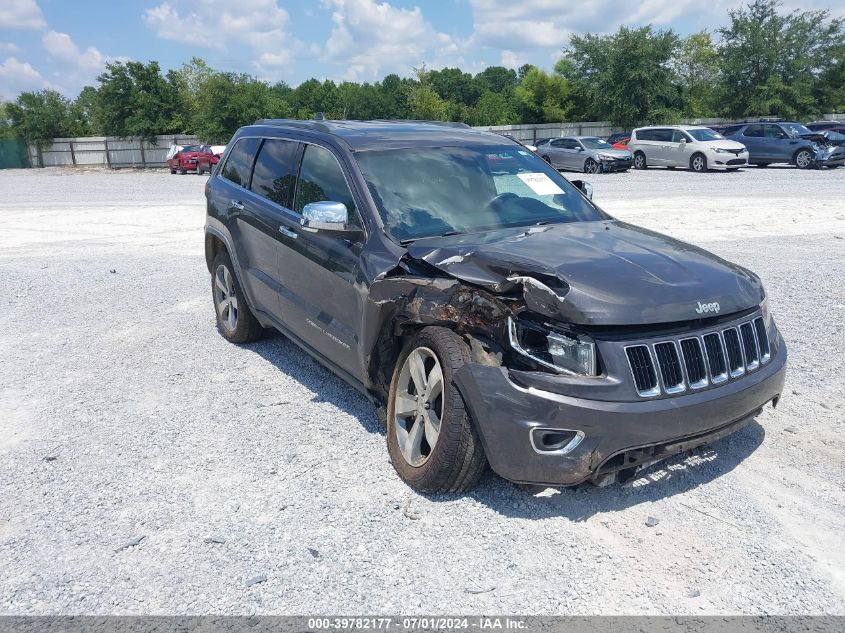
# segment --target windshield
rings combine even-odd
[[[722,135],[715,131],[707,128],[700,128],[698,129],[686,129],[687,133],[691,135],[696,141],[708,141],[723,140],[724,138]]]
[[[586,149],[613,149],[613,146],[608,142],[602,139],[595,137],[591,137],[587,138],[581,138],[580,141]]]
[[[813,132],[802,124],[794,123],[781,123],[781,125],[791,136],[795,137],[799,136],[803,134],[810,134]]]
[[[606,216],[582,196],[579,191],[536,155],[521,148],[509,145],[498,147],[433,147],[361,151],[355,155],[389,236],[398,241],[406,241],[429,236],[472,232],[549,223],[603,220]]]
[[[183,152],[199,152],[200,150],[200,146],[196,145],[193,145],[189,146],[185,146],[180,150]]]

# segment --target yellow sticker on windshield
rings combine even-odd
[[[543,173],[522,173],[517,175],[525,184],[529,186],[534,193],[538,195],[554,195],[564,193],[562,189],[548,176]]]

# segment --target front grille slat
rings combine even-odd
[[[680,341],[681,350],[689,384],[692,389],[699,389],[708,385],[708,380],[705,362],[700,342],[698,338],[687,338]]]
[[[711,380],[713,384],[719,384],[728,380],[728,372],[727,361],[722,340],[720,334],[714,332],[703,336],[704,347]]]
[[[699,334],[695,333],[681,338],[653,343],[635,343],[624,348],[637,392],[641,397],[650,398],[662,395],[677,395],[690,389],[697,390],[720,385],[754,371],[771,360],[772,350],[764,318],[758,315],[722,329]]]
[[[765,364],[770,360],[771,354],[767,331],[762,317],[758,317],[753,320],[758,343],[761,363]]]
[[[657,376],[649,349],[646,345],[637,345],[626,348],[626,352],[634,381],[638,394],[643,397],[652,397],[660,394],[660,390]]]
[[[668,394],[673,394],[685,391],[686,387],[677,348],[675,343],[671,341],[658,343],[654,345],[655,356],[663,383],[664,390]]]
[[[742,323],[739,328],[746,362],[746,367],[748,371],[754,371],[759,365],[759,357],[756,339],[751,323]]]
[[[743,354],[738,331],[736,328],[727,328],[723,333],[730,374],[732,378],[738,377],[745,373],[745,366]]]

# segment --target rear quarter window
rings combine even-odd
[[[249,188],[251,173],[256,154],[262,139],[254,138],[239,139],[232,149],[220,173],[222,177],[231,182],[245,188]]]

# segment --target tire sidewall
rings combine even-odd
[[[806,149],[801,149],[796,153],[795,158],[795,164],[798,169],[809,169],[813,164],[813,157],[810,151]],[[803,166],[799,163],[799,157],[803,154],[808,154],[808,159],[807,164]]]
[[[702,154],[698,153],[693,155],[690,160],[690,166],[692,170],[699,173],[706,172],[708,168],[707,161],[706,157]],[[696,167],[696,160],[701,158],[701,167],[699,168]]]
[[[211,281],[213,305],[218,330],[223,337],[232,342],[242,342],[247,335],[248,323],[247,313],[248,307],[241,286],[230,257],[225,250],[221,250],[214,258],[211,270]],[[217,270],[221,265],[225,266],[231,276],[234,295],[238,304],[236,325],[234,330],[228,330],[221,321],[221,316],[217,307],[215,286]]]
[[[647,161],[645,155],[642,151],[639,151],[634,154],[634,169],[645,169],[647,166]]]
[[[393,466],[402,479],[415,488],[424,491],[440,488],[438,483],[441,473],[451,467],[449,460],[454,458],[449,452],[450,441],[460,435],[467,416],[462,398],[453,382],[454,372],[467,361],[465,351],[461,360],[455,367],[453,360],[445,355],[438,337],[432,335],[433,328],[425,328],[418,333],[405,347],[397,360],[390,385],[387,410],[387,434],[388,452]],[[425,347],[433,351],[441,367],[443,375],[443,409],[438,440],[427,461],[419,466],[412,466],[405,459],[398,445],[395,424],[395,401],[398,382],[402,367],[412,351],[420,347]]]

